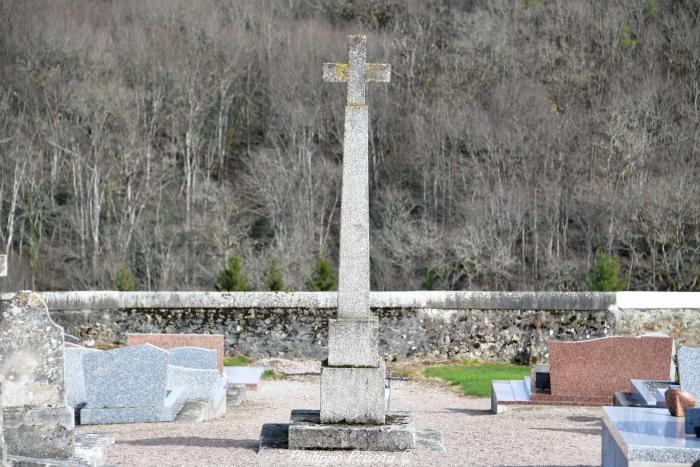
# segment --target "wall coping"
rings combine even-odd
[[[620,292],[614,293],[592,292],[544,292],[522,291],[511,292],[489,291],[404,291],[400,292],[370,292],[370,304],[371,308],[407,308],[445,310],[464,309],[522,310],[608,310],[611,306],[621,309],[700,309],[700,292]],[[306,308],[329,309],[336,307],[336,292],[129,292],[107,291],[72,291],[68,292],[40,292],[50,310],[63,311],[142,308],[149,309],[182,309],[199,308],[208,309],[231,308]],[[5,292],[0,298],[6,300],[15,294]]]

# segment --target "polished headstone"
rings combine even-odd
[[[223,374],[224,362],[224,335],[216,334],[167,334],[145,333],[127,333],[127,345],[130,346],[143,344],[147,343],[163,349],[171,349],[181,347],[193,347],[209,349],[216,351],[217,355],[217,366],[221,374]]]
[[[171,354],[170,363],[172,365],[182,367],[200,369],[217,369],[217,352],[214,350],[195,347],[179,347],[168,350]]]
[[[205,401],[203,419],[217,418],[226,415],[227,380],[225,376],[221,376],[217,368],[207,369],[191,368],[169,365],[168,368],[167,383],[166,388],[170,391],[182,390],[187,401]]]
[[[539,401],[568,401],[574,403],[611,404],[614,392],[628,390],[631,379],[662,380],[669,376],[673,339],[666,337],[640,337],[615,336],[581,341],[549,341],[549,356],[551,395],[534,393],[531,399]]]
[[[74,452],[74,427],[73,410],[66,405],[64,382],[64,352],[63,329],[50,318],[46,304],[38,294],[28,291],[21,291],[3,306],[0,318],[0,376],[4,378],[5,386],[2,395],[5,443],[8,454],[38,458],[70,458]]]
[[[170,353],[149,344],[143,344],[102,352],[88,353],[83,356],[83,366],[87,405],[81,410],[81,424],[88,424],[153,422],[160,421],[172,421],[186,400],[186,396],[182,388],[173,388],[169,392],[166,388]]]
[[[99,350],[80,347],[69,347],[65,349],[65,381],[66,399],[68,404],[75,409],[87,403],[83,367],[83,356],[89,353],[100,352]]]
[[[683,390],[690,392],[700,404],[700,348],[682,347],[678,349],[678,362],[680,385]]]

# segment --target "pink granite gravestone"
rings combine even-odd
[[[217,352],[217,366],[221,374],[223,374],[224,350],[224,335],[212,334],[135,334],[127,333],[127,345],[130,346],[143,344],[147,343],[163,349],[168,349],[180,347],[196,347],[214,350]]]
[[[646,336],[638,337],[615,336],[576,342],[549,341],[549,358],[551,389],[551,394],[532,393],[532,400],[538,403],[563,403],[581,405],[608,405],[612,403],[614,392],[628,390],[631,379],[654,380],[664,380],[668,378],[671,363],[673,339],[669,337],[658,337]]]

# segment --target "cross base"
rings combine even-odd
[[[290,423],[288,430],[288,449],[322,449],[345,450],[378,451],[404,451],[416,448],[416,440],[415,417],[411,412],[387,412],[386,417],[386,424],[379,425],[321,424],[320,419],[320,412],[316,410],[293,410],[291,414]]]

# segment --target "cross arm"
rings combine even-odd
[[[323,80],[327,82],[348,82],[348,63],[324,63],[322,68],[323,76]],[[387,64],[381,64],[369,63],[365,65],[366,81],[371,82],[389,82],[391,73],[391,65]]]

